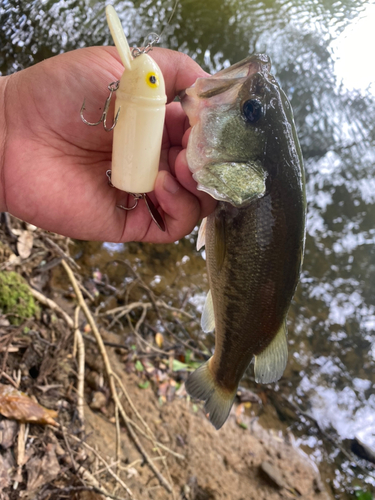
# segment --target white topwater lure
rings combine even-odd
[[[136,207],[139,199],[144,199],[152,218],[161,230],[165,230],[164,222],[160,214],[146,193],[153,190],[159,166],[166,102],[164,78],[158,65],[147,53],[159,39],[158,35],[143,49],[135,48],[131,51],[118,16],[112,5],[107,5],[106,10],[107,20],[112,36],[125,70],[120,80],[109,85],[110,94],[106,101],[101,119],[95,123],[88,122],[82,114],[85,109],[84,102],[81,109],[81,118],[84,123],[94,126],[102,122],[106,131],[114,131],[112,155],[112,169],[106,172],[112,186],[134,195],[135,202],[132,207],[118,206],[126,210],[131,210]],[[106,119],[113,92],[116,92],[115,115],[113,125],[108,129]]]

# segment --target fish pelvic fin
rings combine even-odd
[[[254,372],[256,382],[265,384],[277,381],[281,378],[286,367],[288,355],[287,332],[286,324],[285,321],[273,340],[259,355],[255,355]]]
[[[225,391],[217,384],[209,366],[210,360],[203,364],[190,375],[185,384],[186,392],[193,398],[205,401],[204,411],[208,414],[209,421],[217,430],[221,428],[227,419],[228,417],[236,395],[237,389],[232,392]]]
[[[207,217],[205,217],[202,221],[200,226],[199,228],[196,246],[197,251],[198,251],[203,247],[205,246],[206,230],[207,221]]]

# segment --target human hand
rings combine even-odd
[[[49,59],[30,68],[0,79],[0,100],[3,92],[5,138],[0,155],[1,180],[0,209],[42,228],[79,239],[120,242],[125,241],[172,242],[190,233],[196,223],[214,209],[217,202],[205,193],[197,191],[186,162],[186,153],[188,121],[179,103],[171,102],[180,91],[193,84],[197,77],[206,75],[202,69],[186,55],[165,49],[154,49],[150,54],[160,66],[164,76],[168,100],[159,171],[154,191],[150,196],[163,215],[166,227],[165,234],[153,223],[144,202],[140,201],[136,209],[129,211],[121,210],[117,205],[131,206],[132,198],[127,202],[127,194],[109,186],[105,173],[111,167],[112,133],[105,132],[102,126],[88,127],[81,121],[79,113],[84,97],[86,101],[85,118],[96,122],[100,117],[105,100],[108,95],[107,84],[119,79],[124,70],[116,49],[112,47],[92,47],[63,54]],[[114,114],[111,106],[108,118]],[[0,116],[0,146],[2,136]]]

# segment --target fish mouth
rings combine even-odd
[[[198,78],[194,85],[186,90],[184,95],[192,95],[193,91],[197,97],[203,99],[208,99],[226,92],[235,86],[243,84],[247,80],[254,75],[259,74],[266,76],[269,74],[271,67],[271,62],[269,57],[264,54],[256,54],[250,56],[239,62],[229,67],[222,70],[210,77]]]
[[[214,106],[225,103],[234,102],[241,86],[249,82],[249,86],[256,75],[268,77],[271,67],[271,62],[269,57],[264,54],[255,54],[229,67],[222,70],[210,77],[203,77],[197,79],[194,85],[180,92],[179,97],[183,108],[189,119],[191,127],[198,122],[199,115],[203,108]],[[254,94],[258,93],[255,90]]]

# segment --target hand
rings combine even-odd
[[[171,102],[180,91],[193,84],[197,77],[206,75],[202,69],[186,55],[164,49],[154,49],[150,54],[159,65],[164,75],[168,100],[159,172],[152,198],[156,206],[160,206],[166,226],[165,234],[154,224],[143,201],[132,211],[125,211],[117,207],[118,204],[131,206],[132,196],[127,204],[127,194],[109,186],[105,173],[111,167],[112,133],[105,132],[102,126],[90,127],[81,122],[80,109],[85,97],[85,116],[90,122],[99,120],[108,91],[108,84],[119,79],[124,71],[115,47],[92,47],[63,54],[49,59],[30,68],[0,79],[0,97],[4,97],[4,145],[0,157],[1,178],[0,209],[42,228],[79,239],[120,242],[127,241],[172,242],[190,233],[199,220],[209,214],[217,202],[205,193],[197,191],[186,162],[186,152],[188,121],[178,102]],[[109,124],[113,115],[112,106],[108,116]],[[0,145],[2,136],[0,116]]]

